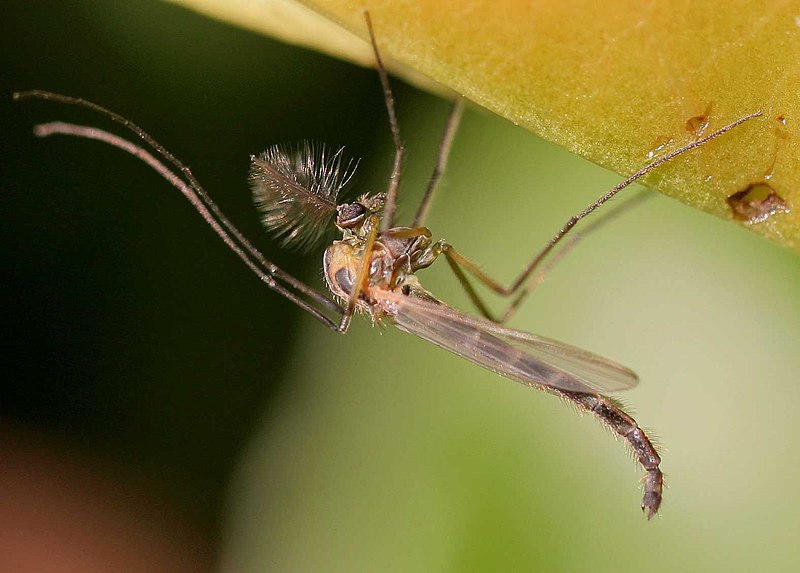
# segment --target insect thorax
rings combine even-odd
[[[357,304],[364,310],[372,310],[374,289],[396,291],[409,281],[418,284],[413,272],[428,265],[435,257],[428,256],[432,251],[430,232],[426,228],[414,229],[406,227],[396,227],[380,233],[374,241],[369,257],[369,265],[368,276],[362,288]],[[365,258],[367,241],[363,236],[346,231],[343,239],[336,241],[326,249],[323,260],[323,267],[326,283],[333,294],[343,300],[348,299],[362,271]],[[377,225],[377,217],[373,222]]]

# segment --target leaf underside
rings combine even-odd
[[[197,11],[365,65],[373,64],[362,9],[370,11],[380,47],[394,73],[443,93],[456,93],[565,148],[621,174],[630,174],[653,159],[751,112],[762,111],[765,117],[753,120],[700,149],[668,163],[643,182],[650,187],[694,207],[738,223],[782,245],[800,250],[800,13],[792,2],[737,0],[724,4],[686,0],[644,4],[636,0],[536,2],[517,0],[464,2],[460,0],[317,0],[304,2],[309,8],[288,0],[173,0]]]

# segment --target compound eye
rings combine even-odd
[[[348,203],[337,206],[337,216],[336,225],[342,228],[351,228],[356,226],[363,221],[367,213],[367,209],[360,203]]]
[[[341,291],[348,295],[352,294],[353,284],[353,279],[351,274],[348,268],[342,266],[335,274],[336,282]]]

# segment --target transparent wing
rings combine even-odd
[[[381,290],[378,295],[394,322],[400,329],[415,335],[498,374],[529,386],[546,386],[567,391],[584,392],[612,392],[633,388],[638,382],[638,376],[626,367],[587,351],[547,338],[500,326],[487,320],[468,316],[432,298],[428,300]]]

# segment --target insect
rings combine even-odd
[[[42,123],[33,129],[39,137],[60,134],[99,140],[121,149],[141,159],[179,190],[226,245],[268,286],[334,331],[345,333],[356,311],[361,311],[377,323],[389,323],[505,377],[558,396],[597,417],[626,442],[645,472],[642,510],[651,519],[661,506],[664,479],[658,453],[647,435],[617,402],[603,394],[632,388],[639,382],[635,372],[610,360],[557,341],[502,326],[526,298],[541,275],[543,263],[565,251],[554,251],[576,224],[636,180],[674,158],[699,147],[762,113],[749,114],[648,164],[569,219],[508,287],[501,285],[443,239],[434,241],[425,221],[440,178],[444,171],[463,108],[461,99],[454,104],[440,144],[436,166],[411,226],[396,226],[395,213],[404,155],[392,92],[369,16],[364,13],[387,109],[395,150],[393,169],[386,192],[339,203],[338,199],[349,183],[355,167],[343,159],[343,151],[305,145],[292,149],[275,146],[251,158],[250,185],[265,227],[290,246],[308,247],[316,243],[332,225],[342,235],[323,251],[323,268],[328,294],[302,282],[270,262],[237,229],[218,208],[188,168],[141,128],[123,117],[89,101],[44,91],[18,92],[14,99],[38,98],[83,107],[101,113],[133,132],[150,150],[102,129],[61,122]],[[439,300],[424,288],[415,274],[443,256],[483,317],[468,316]],[[494,318],[479,296],[469,277],[511,300],[502,316]]]

